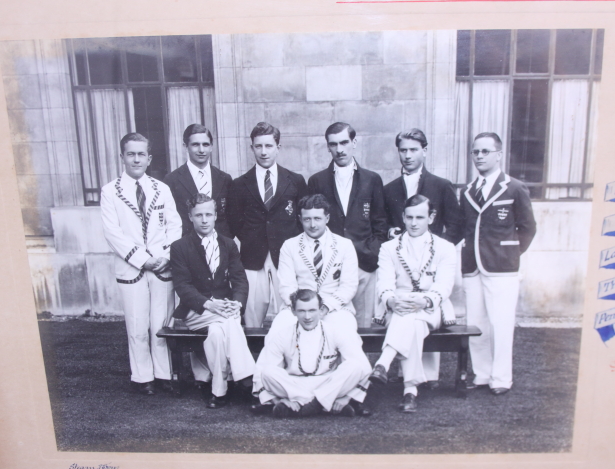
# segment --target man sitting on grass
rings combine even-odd
[[[213,395],[207,404],[208,409],[226,406],[227,380],[230,374],[247,389],[251,387],[255,364],[241,325],[240,312],[245,305],[248,294],[248,281],[239,256],[239,252],[233,240],[216,233],[215,227],[216,215],[216,202],[205,194],[197,193],[188,200],[189,218],[195,229],[171,245],[170,258],[174,286],[181,302],[174,313],[174,318],[183,319],[190,330],[208,329],[208,336],[204,343],[204,354],[199,352],[191,363],[196,381],[211,382]]]
[[[338,322],[321,322],[323,311],[323,299],[313,290],[301,289],[291,295],[291,311],[297,318],[297,322],[285,325],[271,332],[261,353],[265,355],[263,362],[267,365],[259,372],[263,388],[258,391],[261,405],[252,407],[253,412],[262,414],[272,409],[274,417],[279,418],[312,416],[324,411],[348,417],[354,417],[356,404],[365,398],[365,389],[359,383],[369,377],[371,366],[359,342]]]

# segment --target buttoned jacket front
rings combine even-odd
[[[101,191],[101,211],[104,235],[111,249],[116,253],[115,270],[117,281],[121,283],[134,283],[143,276],[143,265],[152,257],[170,259],[169,247],[173,242],[181,237],[182,224],[171,192],[167,185],[147,175],[142,176],[139,181],[143,188],[146,196],[146,212],[144,220],[139,210],[136,195],[136,181],[124,172],[122,176],[104,186]],[[157,276],[166,278],[170,275],[166,272]]]
[[[536,225],[531,204],[529,189],[520,181],[501,171],[482,208],[476,200],[476,179],[464,188],[461,197],[461,207],[464,220],[464,232],[465,240],[462,252],[462,273],[466,275],[479,272],[488,276],[513,275],[519,271],[520,255],[527,250],[536,232]]]
[[[307,245],[306,239],[307,235],[303,233],[286,241],[282,247],[278,269],[279,293],[283,303],[290,309],[290,295],[299,289],[308,289],[318,292],[321,296],[325,305],[332,311],[344,308],[354,313],[352,302],[358,287],[358,267],[357,256],[352,242],[329,231],[329,244],[326,249],[328,253],[323,259],[323,268],[319,278],[313,262],[314,253]]]

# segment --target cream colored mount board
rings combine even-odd
[[[615,456],[612,441],[615,413],[615,318],[613,261],[615,248],[615,160],[610,156],[615,144],[612,111],[615,107],[615,63],[610,52],[615,46],[615,6],[610,2],[486,2],[347,4],[320,0],[314,1],[220,2],[4,2],[0,7],[0,71],[2,77],[0,107],[0,217],[3,221],[1,302],[3,323],[0,395],[0,468],[157,468],[227,467],[245,464],[254,467],[554,467],[613,467]],[[215,164],[236,178],[252,165],[247,136],[258,120],[276,120],[283,133],[280,163],[307,177],[330,162],[322,135],[328,123],[351,118],[359,136],[359,163],[378,172],[385,183],[397,177],[399,164],[392,141],[397,131],[407,127],[423,127],[431,144],[426,169],[459,183],[470,179],[472,167],[458,158],[480,118],[501,127],[506,142],[514,142],[508,123],[516,111],[502,103],[491,106],[501,118],[476,114],[472,122],[456,117],[456,110],[481,109],[477,96],[505,97],[511,86],[458,79],[457,62],[458,30],[474,31],[487,29],[526,30],[588,29],[594,31],[590,44],[594,52],[599,29],[605,29],[602,76],[568,76],[565,85],[551,74],[549,129],[561,126],[566,115],[575,123],[558,140],[547,138],[549,166],[543,167],[544,180],[562,185],[541,187],[544,197],[533,203],[540,230],[529,251],[522,258],[523,290],[519,301],[518,322],[521,327],[582,327],[572,450],[558,453],[458,454],[309,454],[94,453],[57,451],[36,312],[59,309],[76,316],[89,307],[112,315],[122,312],[116,297],[93,294],[106,290],[112,257],[100,233],[100,222],[94,206],[84,212],[85,189],[98,187],[83,159],[83,141],[79,139],[78,94],[72,91],[68,57],[76,38],[190,35],[211,35],[214,88],[199,74],[200,112],[214,116],[217,145]],[[74,294],[63,297],[60,272],[86,272],[94,262],[102,272],[94,278],[81,277]],[[464,318],[463,300],[453,298],[460,321]],[[186,156],[178,153],[167,161],[170,169]],[[130,128],[130,111],[124,108],[125,128]],[[131,107],[126,93],[118,100]],[[370,419],[361,422],[369,434]],[[471,85],[473,98],[463,93]],[[579,200],[560,201],[567,195]],[[115,169],[109,160],[108,175]]]

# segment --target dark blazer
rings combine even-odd
[[[188,216],[188,209],[186,203],[188,199],[197,193],[197,188],[186,163],[167,175],[163,182],[169,186],[176,204],[176,208],[182,220],[182,236],[184,236],[193,230],[193,225]],[[228,237],[233,237],[227,220],[228,200],[230,187],[232,180],[230,175],[211,165],[212,197],[216,202],[217,214],[215,228],[218,233]]]
[[[245,268],[251,270],[258,270],[262,268],[269,252],[276,269],[279,261],[280,250],[284,241],[297,235],[302,231],[297,216],[297,204],[300,199],[307,194],[307,186],[302,175],[292,172],[278,165],[278,177],[276,191],[270,209],[266,208],[258,189],[255,167],[233,181],[231,186],[229,208],[229,220],[232,232],[241,242],[241,260]]]
[[[430,231],[436,235],[456,244],[463,239],[462,218],[459,204],[452,183],[445,179],[432,174],[423,167],[419,180],[417,193],[429,198],[437,212],[434,221],[430,226]],[[408,197],[402,176],[387,184],[384,188],[385,209],[389,228],[395,227],[404,229],[402,214],[404,204]]]
[[[332,161],[328,168],[313,175],[309,178],[308,187],[310,194],[324,194],[331,206],[331,211],[328,226],[333,233],[351,239],[356,249],[359,266],[364,271],[373,272],[377,269],[380,244],[387,240],[387,227],[383,194],[383,184],[379,175],[363,168],[357,164],[357,169],[354,173],[352,186],[348,206],[347,215],[344,214],[336,187],[334,176],[334,165]]]
[[[227,298],[241,303],[244,308],[248,295],[248,283],[245,271],[240,261],[239,253],[235,242],[231,239],[222,235],[218,234],[219,251],[219,265],[213,276],[205,259],[205,251],[201,243],[201,239],[194,229],[187,235],[171,244],[170,255],[170,264],[172,272],[174,288],[180,299],[180,303],[172,316],[183,320],[191,309],[198,314],[202,314],[204,310],[203,304],[212,297],[219,299]]]
[[[476,203],[475,196],[477,179],[466,186],[461,194],[461,208],[464,219],[464,232],[465,242],[462,251],[462,274],[470,274],[479,271],[487,276],[517,272],[520,264],[520,255],[527,250],[536,232],[536,226],[528,190],[524,183],[502,172],[499,176],[482,208]]]

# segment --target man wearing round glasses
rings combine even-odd
[[[470,350],[475,378],[469,388],[488,387],[495,396],[507,393],[512,385],[512,354],[516,307],[519,290],[519,280],[518,273],[521,254],[527,250],[536,232],[536,223],[534,219],[529,192],[524,183],[504,173],[500,166],[503,155],[501,138],[495,133],[485,132],[475,136],[471,156],[480,175],[463,189],[461,196],[461,207],[464,220],[465,241],[462,251],[462,269],[468,324],[478,326],[482,332],[482,336],[470,338]]]

